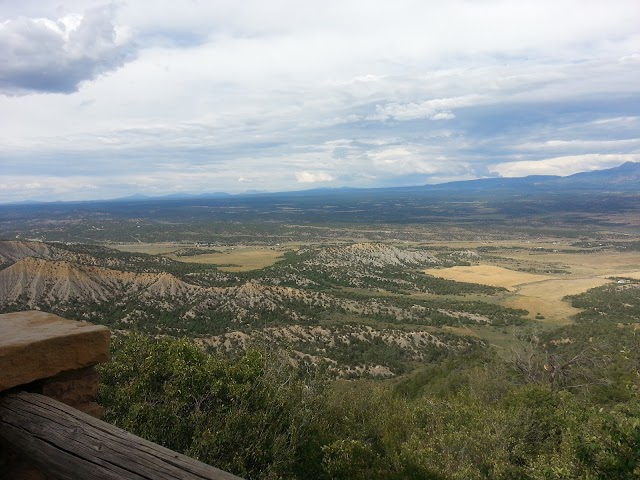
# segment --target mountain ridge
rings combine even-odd
[[[393,187],[370,187],[360,188],[343,186],[339,187],[327,187],[279,192],[247,192],[232,194],[225,192],[183,193],[149,196],[138,193],[128,196],[102,200],[58,201],[45,202],[28,200],[19,202],[9,202],[0,204],[10,206],[37,204],[66,204],[70,205],[96,203],[123,203],[142,204],[146,202],[164,202],[186,200],[204,200],[252,197],[296,197],[320,195],[348,195],[352,193],[407,191],[416,190],[438,192],[469,192],[491,190],[508,192],[515,191],[547,191],[571,189],[581,191],[613,191],[624,192],[637,191],[640,183],[640,162],[628,161],[616,167],[577,173],[565,176],[551,175],[533,175],[521,177],[496,177],[447,182],[443,183]]]
[[[640,162],[626,162],[619,166],[606,169],[581,172],[566,176],[546,175],[534,175],[522,177],[500,177],[451,182],[429,186],[433,190],[454,190],[477,191],[490,189],[504,191],[526,189],[540,191],[548,191],[560,188],[592,191],[596,190],[603,191],[637,191],[640,184]]]

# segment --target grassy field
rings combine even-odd
[[[234,272],[254,270],[270,266],[283,257],[283,252],[269,247],[256,247],[231,246],[227,247],[215,247],[222,253],[213,253],[183,257],[176,256],[172,254],[167,254],[166,256],[175,260],[186,262],[219,265],[218,270]]]
[[[599,276],[590,277],[558,276],[547,276],[525,273],[491,265],[477,265],[466,267],[454,267],[446,269],[430,269],[425,272],[453,280],[484,284],[508,288],[510,293],[502,297],[500,304],[508,307],[527,310],[531,319],[537,318],[555,324],[563,324],[570,323],[570,317],[581,311],[562,299],[566,296],[581,293],[609,282],[610,281]]]
[[[510,292],[499,297],[498,303],[504,306],[528,310],[530,319],[536,319],[550,325],[560,325],[571,323],[571,316],[581,312],[562,299],[566,296],[581,293],[609,282],[608,277],[621,276],[640,278],[639,266],[640,256],[637,252],[585,252],[578,249],[573,253],[555,243],[519,244],[520,248],[512,249],[518,245],[510,242],[498,243],[493,244],[500,249],[492,253],[490,257],[480,265],[454,267],[446,269],[428,269],[426,273],[448,279],[504,287]],[[543,275],[517,271],[523,268],[536,268],[541,270],[553,266],[562,267],[568,273]],[[466,248],[474,248],[473,243],[466,243]],[[536,246],[547,250],[541,251]]]
[[[583,277],[592,276],[619,275],[640,270],[640,252],[617,252],[613,251],[568,253],[564,252],[543,252],[515,250],[497,254],[504,259],[524,263],[535,263],[543,265],[563,265],[569,270],[571,274]]]
[[[445,330],[458,335],[478,337],[483,340],[496,349],[497,354],[505,358],[510,358],[513,350],[518,349],[521,343],[516,334],[521,330],[513,327],[497,328],[491,328],[469,325],[470,326],[450,327],[444,327]],[[541,328],[544,329],[545,325],[541,325]]]
[[[176,243],[137,243],[133,244],[116,244],[108,246],[126,252],[162,255],[177,261],[203,264],[220,265],[219,269],[223,271],[250,271],[270,266],[283,257],[284,251],[290,249],[290,245],[277,247],[263,246],[245,246],[239,245],[207,247],[196,247],[192,244]],[[204,251],[214,249],[221,253],[205,253],[198,255],[179,256],[173,253],[178,250],[185,248],[200,248]]]
[[[512,290],[517,286],[522,284],[543,281],[554,277],[533,274],[516,271],[497,266],[484,265],[466,266],[457,266],[445,269],[426,269],[425,273],[451,280],[489,285],[491,286],[502,287]]]
[[[570,317],[580,312],[580,310],[571,306],[568,302],[563,300],[565,296],[581,293],[609,282],[605,279],[596,277],[589,278],[578,278],[554,279],[521,285],[516,288],[515,293],[506,297],[501,303],[504,306],[529,310],[530,317],[543,316],[545,321],[556,324],[563,324],[570,323]]]
[[[130,244],[109,244],[108,247],[125,252],[136,253],[140,253],[154,255],[159,255],[171,253],[179,248],[188,247],[188,245],[177,243],[134,243]]]

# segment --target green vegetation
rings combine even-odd
[[[631,479],[640,476],[640,400],[635,390],[623,404],[601,404],[586,391],[574,393],[562,387],[531,381],[514,367],[485,354],[471,357],[467,363],[445,362],[430,368],[429,375],[415,376],[394,388],[377,382],[329,386],[316,374],[304,376],[282,357],[253,349],[234,361],[208,355],[185,340],[152,340],[133,335],[114,344],[113,361],[100,368],[103,380],[99,399],[107,409],[107,420],[147,438],[247,478],[368,479],[372,478],[533,479]]]
[[[615,323],[619,322],[628,323],[640,323],[640,280],[625,278],[615,278],[615,283],[592,289],[584,294],[567,297],[574,307],[586,310],[575,317],[578,322],[603,323]]]
[[[37,308],[71,318],[103,324],[123,334],[113,345],[113,361],[101,367],[100,401],[107,408],[107,419],[137,434],[247,478],[274,479],[619,479],[640,477],[640,282],[637,278],[637,194],[596,194],[585,197],[559,193],[529,196],[485,192],[480,198],[454,192],[435,195],[417,188],[393,193],[366,191],[196,200],[13,206],[2,210],[1,238],[48,240],[48,244],[0,247],[5,284],[22,288],[4,288],[0,312]],[[430,268],[483,265],[543,274],[551,279],[547,290],[522,283],[503,288],[443,279],[423,273]],[[215,253],[253,250],[269,253],[269,262],[248,268],[233,256]],[[611,283],[564,299],[582,312],[577,313],[561,302],[561,295],[583,291],[614,272],[620,276]],[[222,264],[207,265],[204,253],[246,271],[222,271]],[[25,250],[40,258],[8,272]],[[112,247],[159,254],[122,252]]]

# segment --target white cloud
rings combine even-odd
[[[37,175],[27,175],[17,176],[9,175],[3,176],[0,182],[0,202],[17,201],[37,199],[44,201],[51,201],[63,199],[76,200],[90,198],[94,198],[99,188],[94,182],[95,178],[87,176],[65,177],[59,177],[35,174]]]
[[[543,160],[510,162],[499,164],[495,164],[488,167],[490,171],[503,177],[520,177],[530,175],[556,175],[565,176],[581,172],[616,167],[627,161],[637,162],[640,161],[640,153],[638,154],[591,154],[556,157]]]
[[[455,114],[449,111],[443,111],[435,114],[430,118],[433,120],[449,120],[455,118]]]
[[[0,161],[4,174],[89,176],[92,185],[125,185],[130,189],[150,188],[171,190],[175,176],[184,173],[182,184],[196,192],[235,188],[250,179],[253,189],[297,189],[313,181],[360,186],[409,181],[409,174],[451,179],[488,175],[487,166],[506,158],[509,162],[590,154],[634,154],[639,147],[628,139],[637,137],[638,118],[632,107],[638,101],[640,36],[637,27],[640,5],[636,0],[618,0],[614,7],[598,0],[570,0],[558,2],[484,0],[367,2],[328,0],[317,10],[295,0],[248,0],[241,4],[220,0],[201,2],[123,2],[116,10],[100,8],[101,0],[0,2],[0,38],[0,84],[5,91],[60,92],[69,94],[0,96]],[[151,183],[129,182],[117,169],[149,179]],[[137,57],[130,61],[127,55],[135,45]],[[126,26],[131,37],[120,34]]]
[[[330,182],[335,180],[334,176],[325,172],[316,172],[305,171],[301,172],[296,172],[295,176],[298,183],[311,183]]]
[[[453,109],[480,104],[488,100],[483,96],[474,94],[465,96],[450,98],[431,99],[419,102],[401,103],[389,103],[383,106],[379,105],[376,108],[376,113],[368,118],[375,120],[395,119],[396,120],[412,120],[424,118],[428,118],[434,120],[446,120],[455,118],[455,115],[450,111]]]
[[[116,27],[113,22],[114,8],[109,6],[89,9],[82,14],[70,14],[54,20],[47,18],[21,18],[0,23],[0,92],[12,94],[24,94],[32,91],[41,92],[74,92],[82,81],[94,79],[99,75],[119,67],[126,61],[131,52],[129,45],[130,37],[126,29]]]
[[[389,148],[369,153],[368,156],[371,160],[374,169],[384,172],[398,175],[417,174],[432,174],[440,171],[446,169],[447,158],[435,156],[427,160],[428,153],[422,149],[414,146],[399,147]]]
[[[610,140],[548,140],[544,142],[525,143],[513,147],[518,150],[529,151],[579,152],[584,151],[592,152],[597,151],[601,152],[608,151],[618,151],[633,148],[640,148],[640,138],[634,138],[630,139]]]

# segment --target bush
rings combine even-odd
[[[321,383],[313,381],[304,381],[296,377],[296,372],[283,360],[263,351],[251,350],[235,361],[208,355],[187,340],[164,339],[152,340],[142,336],[132,335],[114,343],[111,362],[101,367],[102,383],[99,400],[106,409],[106,420],[149,440],[247,478],[284,478],[296,476],[296,472],[305,471],[308,466],[298,461],[307,457],[300,452],[313,450],[314,435],[313,430],[319,410],[317,405]]]

